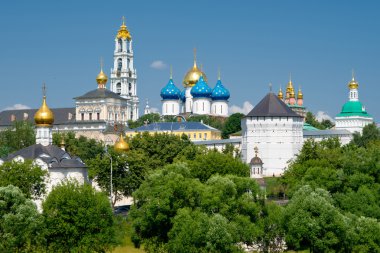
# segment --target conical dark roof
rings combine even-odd
[[[249,117],[302,117],[296,113],[292,110],[281,100],[273,93],[268,93],[246,116]]]

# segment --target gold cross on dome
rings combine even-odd
[[[258,149],[256,145],[254,149],[255,152],[256,158],[258,154]]]
[[[42,88],[43,95],[45,98],[46,94],[46,86],[44,82]]]

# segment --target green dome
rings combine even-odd
[[[371,117],[365,110],[361,102],[359,101],[348,101],[343,105],[341,113],[336,116],[338,117],[357,116],[367,117]]]

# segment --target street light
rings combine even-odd
[[[123,135],[121,132],[120,135],[119,140],[115,143],[114,148],[115,151],[119,153],[125,153],[125,152],[129,151],[129,147],[128,143],[124,140]],[[113,162],[111,154],[108,153],[107,148],[106,149],[106,154],[110,159],[111,164],[110,171],[110,201],[112,208],[113,206]]]

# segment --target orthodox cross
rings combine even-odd
[[[254,149],[255,153],[256,158],[258,155],[258,149],[256,145]]]

